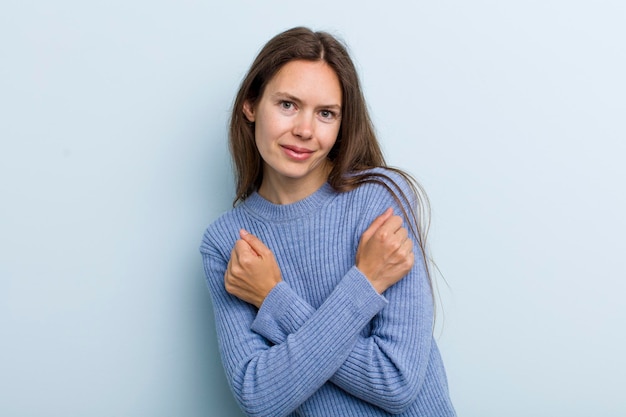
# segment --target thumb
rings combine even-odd
[[[240,229],[240,236],[243,241],[245,241],[258,256],[262,256],[268,252],[269,250],[260,239],[255,236],[244,229]]]

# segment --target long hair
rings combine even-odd
[[[305,27],[296,27],[276,35],[260,51],[242,82],[233,106],[229,132],[229,145],[236,177],[236,195],[233,205],[243,200],[260,187],[263,176],[263,163],[255,143],[253,123],[248,122],[243,113],[243,104],[248,101],[253,107],[262,96],[266,85],[285,64],[294,60],[323,61],[333,69],[339,78],[343,97],[341,125],[336,142],[327,157],[333,164],[328,180],[333,189],[339,192],[350,191],[366,183],[380,184],[390,192],[402,210],[409,227],[417,239],[432,289],[433,285],[430,272],[430,261],[426,248],[426,241],[429,225],[430,205],[425,192],[412,176],[401,170],[387,166],[377,139],[361,88],[356,69],[344,45],[333,36],[325,32],[315,32]],[[405,179],[411,188],[412,196],[407,196],[393,179],[379,170],[370,170],[381,167],[391,170]]]

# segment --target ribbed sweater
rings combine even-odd
[[[268,417],[289,416],[353,417],[399,415],[403,416],[444,417],[456,415],[449,397],[445,370],[432,334],[433,310],[431,292],[419,248],[415,244],[415,264],[407,276],[380,295],[355,265],[355,255],[362,234],[376,217],[392,206],[399,215],[400,208],[390,193],[380,184],[365,184],[352,191],[337,193],[327,182],[311,196],[292,204],[277,206],[255,193],[211,224],[205,232],[200,250],[213,303],[220,351],[226,375],[237,402],[247,415]],[[224,287],[224,274],[241,227],[254,234],[274,253],[282,274],[282,281],[272,289],[259,309],[227,293]],[[387,173],[410,195],[407,185],[398,175]]]

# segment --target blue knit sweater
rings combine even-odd
[[[446,417],[456,415],[449,398],[446,376],[440,355],[432,334],[433,312],[431,293],[421,257],[416,250],[415,264],[408,276],[379,295],[355,265],[355,256],[361,235],[374,219],[391,205],[398,214],[399,209],[392,195],[379,184],[366,184],[350,192],[338,193],[327,184],[308,197],[290,205],[274,205],[255,192],[241,204],[215,221],[205,232],[201,248],[208,287],[212,295],[220,350],[226,374],[237,401],[249,416],[280,416],[386,416],[390,415]],[[225,292],[224,273],[241,227],[256,235],[274,252],[284,280],[273,288],[259,309]],[[406,183],[396,175],[389,174],[409,193]]]

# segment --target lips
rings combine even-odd
[[[301,148],[296,146],[286,145],[280,145],[284,148],[290,151],[297,153],[311,153],[314,151],[305,148]]]
[[[292,160],[301,161],[308,159],[315,151],[308,149],[290,145],[281,145],[281,148],[286,155]]]

